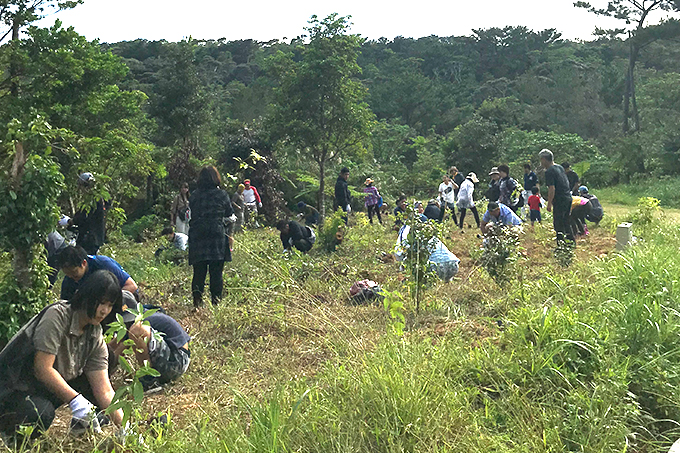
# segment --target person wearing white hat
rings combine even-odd
[[[473,171],[467,175],[465,180],[461,185],[459,190],[457,204],[459,210],[460,216],[459,224],[461,233],[464,233],[464,224],[463,222],[466,215],[466,210],[469,209],[473,213],[478,229],[480,226],[480,221],[477,209],[475,205],[473,197],[474,189],[474,184],[479,182],[477,175]]]
[[[497,202],[500,196],[500,172],[498,171],[498,167],[493,167],[490,172],[489,175],[491,178],[488,185],[488,188],[485,195],[489,202]]]

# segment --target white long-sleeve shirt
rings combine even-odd
[[[473,198],[474,186],[473,182],[469,179],[466,179],[461,185],[459,190],[458,197],[457,205],[459,209],[461,208],[466,209],[474,207],[475,205]]]

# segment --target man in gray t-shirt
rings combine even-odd
[[[572,197],[568,179],[564,170],[561,166],[554,163],[554,157],[552,151],[545,149],[539,153],[541,164],[545,170],[546,185],[548,188],[548,196],[546,209],[549,213],[553,211],[553,223],[558,243],[566,239],[574,243],[574,239],[569,226],[569,217],[571,209],[571,203]]]

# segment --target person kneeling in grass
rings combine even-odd
[[[135,343],[135,352],[138,363],[143,366],[145,362],[161,374],[157,377],[145,376],[140,379],[145,391],[155,388],[159,388],[166,383],[176,380],[187,371],[190,361],[189,343],[191,338],[188,334],[176,320],[164,313],[160,312],[153,313],[144,320],[149,323],[135,322],[135,315],[129,311],[125,311],[122,318],[128,327],[128,335]],[[116,361],[126,347],[122,341],[112,344]],[[131,307],[135,300],[129,300]]]
[[[188,244],[188,235],[181,233],[175,232],[172,226],[167,226],[162,230],[161,234],[166,237],[167,240],[172,243],[175,248],[181,251],[186,251]]]
[[[282,220],[277,223],[277,228],[280,232],[280,238],[283,245],[284,251],[289,251],[293,247],[304,253],[308,252],[312,247],[315,242],[316,237],[313,231],[310,227],[303,226],[297,222],[293,221]]]
[[[0,432],[5,440],[20,442],[19,428],[26,425],[34,427],[32,438],[49,428],[55,417],[55,409],[64,404],[68,404],[72,414],[71,429],[72,434],[80,434],[89,429],[100,432],[100,420],[95,402],[102,411],[111,404],[114,394],[108,372],[108,352],[103,336],[101,323],[111,313],[120,313],[122,309],[122,292],[117,278],[110,271],[103,270],[92,273],[68,301],[61,301],[50,305],[28,322],[10,341],[0,354]],[[116,410],[109,415],[114,423],[120,427],[123,417],[122,410]],[[101,421],[109,420],[102,416]]]
[[[522,224],[521,220],[510,208],[503,204],[494,202],[488,202],[487,211],[484,215],[481,222],[480,227],[482,234],[486,234],[488,230],[488,224],[493,223],[504,226],[517,226]]]
[[[88,255],[83,248],[68,246],[60,254],[59,263],[65,276],[62,282],[61,291],[61,299],[68,300],[74,295],[80,286],[89,279],[89,277],[99,270],[106,270],[112,272],[119,283],[119,288],[130,292],[138,296],[138,286],[128,273],[124,271],[120,264],[108,257],[103,255]]]

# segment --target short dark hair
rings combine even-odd
[[[537,186],[533,186],[531,190],[532,194],[538,194],[539,192],[539,188]]]
[[[344,167],[340,170],[340,174],[345,174],[350,172],[349,168],[348,167]]]
[[[509,175],[510,174],[510,170],[508,165],[502,164],[504,165],[499,165],[497,169],[499,172],[503,172]]]
[[[568,162],[563,162],[561,165],[562,167],[566,169],[571,167],[570,163]]]
[[[217,187],[221,187],[222,183],[220,174],[218,170],[213,166],[206,166],[201,169],[199,174],[197,182],[197,186],[202,189],[208,189]]]
[[[531,170],[531,165],[529,163],[525,163],[524,166],[525,169],[527,169]]]
[[[282,219],[283,220],[279,220],[276,225],[277,230],[282,231],[287,225],[288,227],[289,222],[288,220]]]
[[[84,281],[80,284],[78,289],[68,302],[75,311],[85,311],[89,318],[94,318],[99,305],[104,302],[109,302],[113,303],[113,311],[117,313],[122,313],[122,290],[119,281],[110,271],[104,270],[100,270],[93,273]]]
[[[59,253],[59,257],[58,264],[60,268],[68,267],[67,268],[77,267],[81,266],[83,261],[87,258],[87,253],[82,247],[78,246],[68,246]]]
[[[487,206],[487,210],[489,211],[493,211],[499,208],[499,204],[495,202],[489,202]]]
[[[174,233],[174,230],[172,226],[165,226],[161,232],[161,235],[165,236],[166,235]]]

